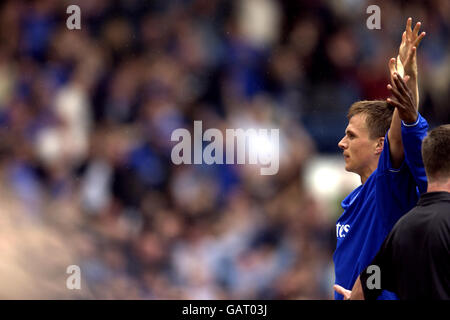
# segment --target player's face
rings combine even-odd
[[[365,121],[367,116],[363,114],[357,114],[351,118],[345,131],[345,135],[337,145],[342,149],[346,165],[345,168],[347,171],[356,173],[362,176],[363,175],[369,173],[375,162],[375,168],[378,159],[376,149],[377,143],[377,139],[370,139],[368,129]]]

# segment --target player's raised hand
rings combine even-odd
[[[419,33],[421,22],[417,22],[413,30],[412,27],[412,18],[408,18],[406,25],[406,28],[402,35],[402,41],[400,45],[399,52],[399,59],[403,65],[405,74],[406,74],[412,77],[417,77],[417,69],[416,54],[416,50],[420,43],[422,41],[426,34],[425,32]]]
[[[401,62],[399,59],[391,58],[388,65],[389,67],[391,84],[394,84],[394,75],[398,76],[403,77],[404,82],[408,84],[410,77],[409,75],[404,75],[403,66]],[[390,91],[390,87],[388,84],[388,88]],[[413,94],[413,98],[415,97]]]
[[[413,123],[417,120],[418,114],[416,107],[415,99],[413,94],[406,84],[410,76],[405,76],[405,80],[396,72],[394,72],[392,77],[393,79],[391,83],[387,86],[388,90],[393,94],[393,98],[388,98],[387,101],[390,105],[394,106],[398,111],[400,119],[407,123]]]

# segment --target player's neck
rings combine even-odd
[[[365,171],[359,174],[360,175],[361,183],[364,184],[370,176],[375,170],[377,167],[376,163],[375,165],[368,166]]]
[[[448,180],[441,181],[437,180],[439,181],[428,182],[427,192],[449,192],[450,194],[450,179],[446,179]]]

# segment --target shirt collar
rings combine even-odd
[[[440,191],[438,192],[430,192],[422,194],[419,200],[417,205],[420,206],[424,206],[443,201],[449,201],[450,203],[450,192]]]

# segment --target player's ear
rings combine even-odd
[[[385,137],[380,137],[376,139],[375,153],[376,155],[380,155],[384,147],[384,143]]]

